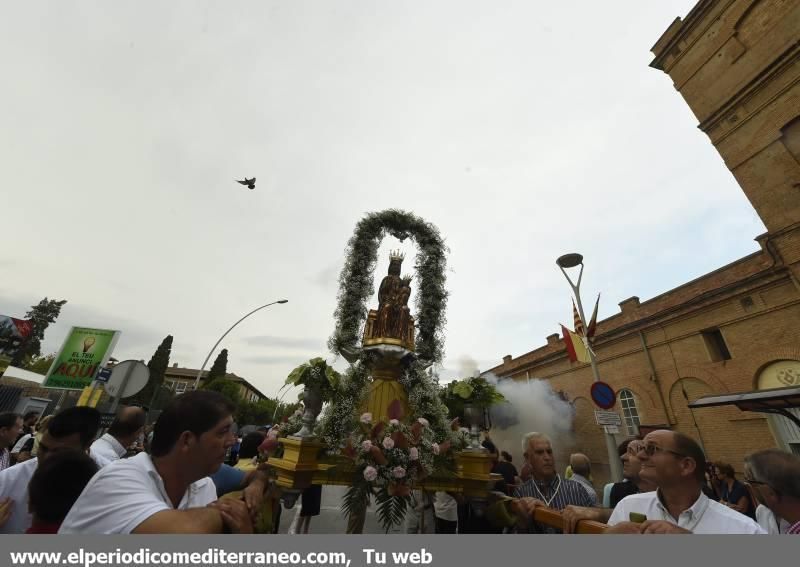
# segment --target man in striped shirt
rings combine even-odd
[[[790,526],[785,533],[787,534],[800,535],[800,457],[777,449],[767,449],[748,455],[745,459],[745,481],[750,484],[774,515],[788,522]]]
[[[560,510],[569,505],[589,507],[593,505],[593,501],[583,485],[576,481],[562,478],[556,471],[551,440],[547,436],[540,433],[527,433],[523,440],[523,447],[531,472],[531,478],[516,489],[514,496],[519,499],[514,502],[513,507],[519,519],[516,530],[520,533],[559,533],[556,529],[533,522],[533,516],[537,507],[545,507]]]

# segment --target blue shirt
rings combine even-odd
[[[246,472],[226,464],[222,464],[219,470],[210,476],[216,487],[218,498],[225,494],[231,492],[241,489],[246,476]]]

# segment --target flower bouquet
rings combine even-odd
[[[372,495],[376,499],[378,518],[387,533],[391,527],[402,521],[409,502],[412,489],[432,472],[452,468],[452,450],[459,450],[466,445],[468,437],[458,425],[458,420],[454,420],[449,438],[441,442],[436,441],[434,432],[425,418],[419,417],[408,422],[403,420],[402,407],[399,401],[395,399],[388,408],[389,423],[373,423],[373,416],[369,413],[361,414],[359,430],[352,432],[342,452],[356,464],[356,477],[343,502],[343,511],[348,515],[363,513]]]

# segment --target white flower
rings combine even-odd
[[[369,482],[376,480],[378,473],[377,469],[371,466],[365,468],[363,474],[364,478]]]
[[[464,434],[468,434],[470,433],[469,429],[465,427],[462,427],[459,429],[460,433]]]
[[[385,437],[382,443],[383,447],[388,450],[392,449],[393,448],[395,444],[392,438],[387,436],[388,437]]]
[[[372,444],[370,440],[364,440],[361,445],[362,451],[366,453],[370,451],[372,447]]]
[[[423,427],[429,427],[429,421],[424,418],[418,418],[417,422],[418,421]]]
[[[360,417],[360,422],[366,424],[371,424],[372,422],[372,414],[368,412],[367,413],[363,413]]]
[[[438,444],[436,443],[432,443],[431,445],[431,449],[434,455],[439,455],[440,453],[440,448]]]
[[[395,419],[391,419],[389,422],[390,425],[395,426],[399,426],[399,420]]]
[[[402,478],[406,476],[406,471],[404,468],[400,466],[396,466],[392,471],[393,476],[396,478]]]
[[[419,453],[417,448],[416,447],[412,447],[409,452],[410,458],[413,462],[413,460],[417,460],[419,457]]]
[[[298,408],[298,409],[295,410],[294,415],[295,416],[302,416],[303,414],[303,410]]]

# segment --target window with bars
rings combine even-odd
[[[633,393],[627,389],[623,389],[619,391],[618,398],[623,411],[623,416],[629,435],[638,435],[640,423],[638,411]]]
[[[175,384],[175,392],[176,394],[180,394],[184,393],[187,389],[187,382],[179,381],[178,380]]]

